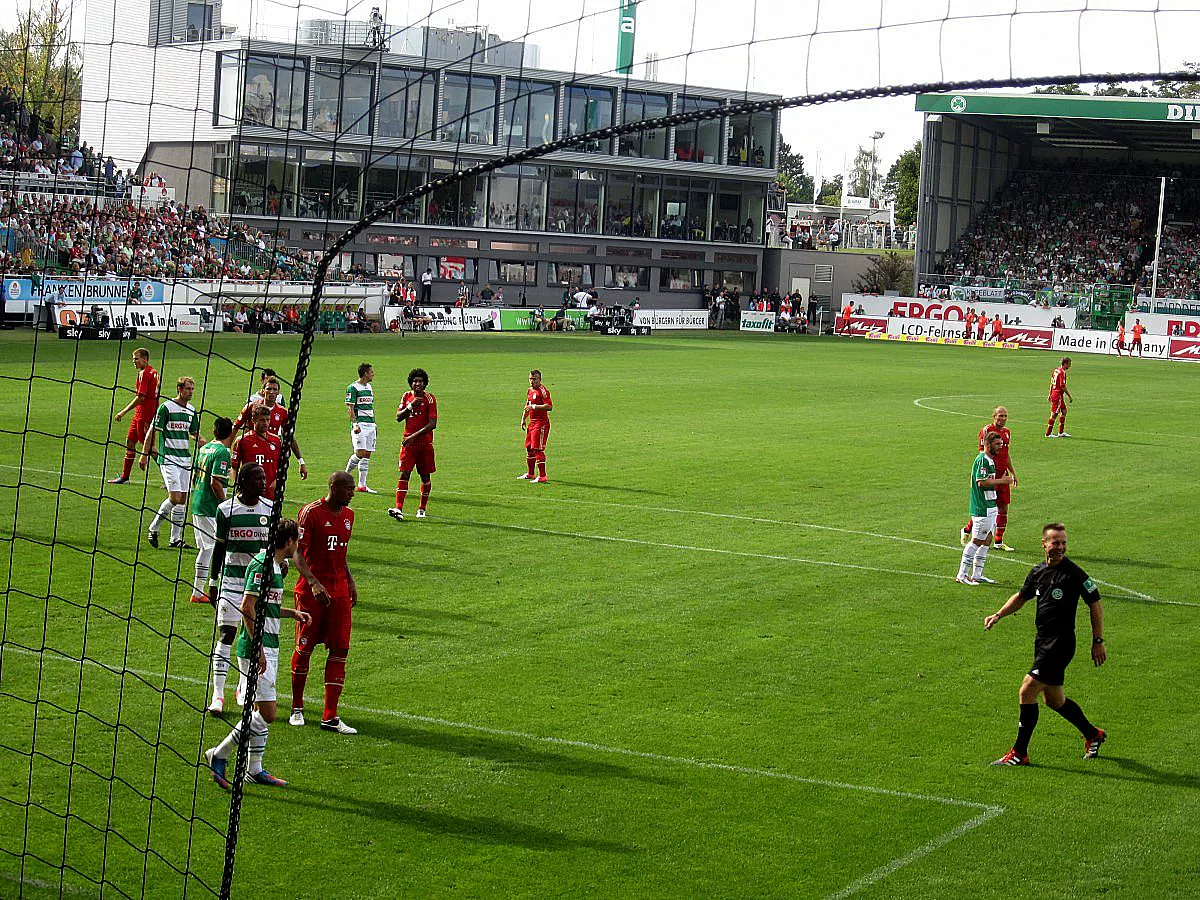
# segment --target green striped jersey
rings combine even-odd
[[[279,646],[279,632],[280,612],[284,583],[284,577],[279,567],[272,562],[272,576],[265,597],[265,608],[262,622],[263,648],[277,650]],[[262,589],[267,553],[265,549],[254,556],[245,571],[245,586],[244,593],[257,597],[262,596]],[[239,633],[236,649],[237,655],[242,658],[249,658],[252,637],[243,624]]]
[[[989,509],[997,507],[997,494],[994,486],[982,487],[977,483],[979,479],[996,477],[996,464],[986,452],[979,452],[972,465],[970,484],[969,515],[974,516],[986,516]]]
[[[197,464],[198,479],[192,493],[191,511],[195,516],[214,517],[220,502],[211,488],[211,482],[214,478],[228,486],[231,463],[231,449],[219,440],[213,440],[198,451]]]
[[[221,599],[240,606],[244,590],[246,569],[256,554],[265,548],[272,505],[270,500],[262,497],[253,507],[242,503],[238,497],[234,496],[221,503],[217,508],[216,519],[216,541],[227,544],[221,580]]]
[[[375,417],[373,405],[373,388],[371,384],[361,384],[356,380],[348,386],[346,394],[346,405],[352,408],[355,412],[355,421],[360,424],[375,424]]]
[[[159,406],[154,420],[158,441],[157,449],[159,466],[172,465],[186,469],[191,469],[191,454],[190,437],[199,435],[199,417],[191,403],[181,405],[174,399],[168,399]]]

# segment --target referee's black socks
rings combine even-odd
[[[1098,730],[1087,718],[1080,707],[1074,700],[1067,698],[1063,704],[1055,711],[1078,729],[1085,738],[1089,740],[1096,736]]]
[[[1036,702],[1027,704],[1023,703],[1019,705],[1020,712],[1018,732],[1016,740],[1013,745],[1013,749],[1018,755],[1023,757],[1028,754],[1028,747],[1039,717],[1039,704]]]

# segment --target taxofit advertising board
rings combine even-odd
[[[772,312],[762,312],[745,310],[741,312],[740,331],[752,331],[773,333],[776,321],[776,314]]]

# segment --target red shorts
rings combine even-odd
[[[547,443],[550,426],[548,422],[541,423],[537,422],[530,422],[527,428],[525,442],[525,449],[533,451],[544,451]]]
[[[408,445],[402,446],[400,451],[398,467],[401,472],[411,472],[414,468],[421,475],[428,475],[436,472],[435,458],[433,445],[430,443],[421,445]]]
[[[997,502],[1006,506],[1011,503],[1011,485],[998,485],[995,487],[997,498]]]
[[[1066,411],[1066,407],[1063,394],[1050,393],[1049,399],[1052,415],[1057,414],[1060,410],[1064,412]]]
[[[136,415],[131,421],[126,436],[127,442],[143,443],[153,423],[152,419],[148,418],[142,418]]]
[[[313,618],[308,625],[296,624],[296,643],[299,648],[311,648],[323,643],[326,647],[349,648],[352,623],[352,609],[349,599],[333,599],[328,606],[306,589],[294,593],[296,607],[310,614]]]

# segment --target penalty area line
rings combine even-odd
[[[845,887],[827,896],[825,900],[842,900],[882,881],[896,872],[923,859],[958,838],[982,826],[1006,812],[1006,807],[936,795],[799,775],[784,771],[723,763],[691,757],[656,753],[586,741],[505,729],[383,708],[341,704],[343,709],[370,715],[389,717],[424,725],[472,732],[554,746],[572,748],[600,754],[645,760],[652,763],[733,774],[753,778],[772,779],[819,788],[852,792],[899,800],[934,803],[939,805],[977,811],[976,815],[855,880]],[[5,651],[80,665],[80,660],[49,648],[43,651],[0,645],[0,657]],[[165,678],[208,688],[208,681],[184,676],[133,669],[123,670],[145,678]],[[84,659],[84,664],[105,668],[99,661]],[[317,703],[315,698],[306,698],[306,702]]]

